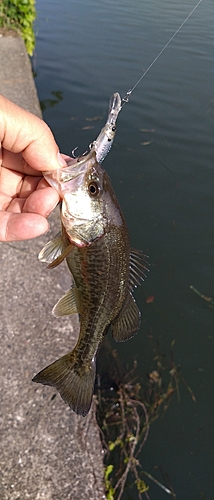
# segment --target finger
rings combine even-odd
[[[10,197],[17,196],[21,188],[22,183],[23,179],[23,175],[21,173],[12,171],[4,168],[5,167],[1,167],[0,172],[0,192],[5,195],[10,196]]]
[[[28,175],[37,176],[35,175],[41,176],[41,172],[34,169],[28,165],[28,164],[23,157],[21,153],[14,153],[3,148],[2,149],[2,158],[1,162],[2,164],[2,168],[4,167],[6,169],[23,174]]]
[[[9,241],[15,241],[29,239],[34,238],[48,231],[49,225],[46,219],[40,215],[34,214],[28,214],[24,213],[20,214],[16,214],[7,212],[0,212],[0,241],[4,242]]]
[[[7,207],[7,212],[14,213],[19,213],[24,212],[22,213],[38,214],[44,217],[48,217],[59,201],[59,197],[57,193],[54,189],[50,187],[45,187],[47,188],[40,189],[31,193],[31,195],[27,198],[15,198],[11,200]]]
[[[0,173],[1,171],[0,180],[0,193],[11,198],[18,196],[23,198],[27,198],[33,191],[40,187],[46,186],[47,188],[47,183],[41,175],[36,176],[26,175],[26,176],[18,172],[2,167]]]
[[[2,143],[2,147],[14,153],[22,153],[23,157],[31,167],[39,171],[46,171],[56,169],[62,166],[66,166],[66,162],[59,153],[59,150],[52,133],[50,129],[44,121],[25,110],[19,107],[4,97],[0,95],[1,122],[0,125],[0,142]]]
[[[14,172],[18,172],[22,174],[36,176],[41,176],[41,171],[36,170],[29,166],[27,162],[24,159],[21,153],[13,153],[3,148],[2,149],[1,151],[2,155],[1,160],[2,168],[4,168],[10,170]],[[62,157],[65,161],[65,166],[69,160],[70,164],[72,162],[76,163],[76,160],[72,159],[71,157],[67,155],[61,154]]]
[[[50,187],[45,187],[45,188],[34,191],[26,200],[23,206],[22,211],[26,213],[33,213],[42,215],[44,217],[48,217],[48,216],[59,202],[59,196],[56,190]]]

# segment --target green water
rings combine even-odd
[[[117,347],[119,354],[129,366],[137,359],[140,374],[143,378],[154,366],[149,346],[148,333],[160,342],[162,351],[168,356],[171,342],[176,339],[173,355],[176,363],[181,365],[183,375],[198,400],[194,404],[187,390],[181,386],[181,403],[174,399],[164,418],[154,423],[141,457],[143,468],[162,479],[154,470],[155,465],[162,465],[167,472],[179,500],[213,499],[214,440],[213,421],[214,408],[213,395],[214,311],[189,288],[191,284],[207,296],[214,296],[213,246],[214,242],[214,204],[213,199],[214,169],[213,165],[214,149],[213,131],[214,111],[213,83],[214,79],[214,59],[213,2],[204,0],[136,89],[119,117],[115,143],[104,164],[110,176],[128,224],[132,245],[149,255],[150,274],[135,296],[142,313],[142,327],[137,336],[129,342]],[[105,122],[110,95],[117,90],[122,95],[133,86],[194,6],[194,1],[122,0],[114,1],[81,0],[77,1],[37,0],[38,17],[36,23],[37,43],[33,61],[39,97],[44,106],[44,118],[51,127],[61,150],[69,154],[77,145],[81,154],[96,137]],[[169,496],[150,482],[150,500],[166,500]],[[154,303],[147,304],[145,298],[154,294]]]

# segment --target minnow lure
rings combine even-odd
[[[94,149],[96,153],[97,162],[102,163],[105,158],[110,150],[116,133],[116,121],[119,113],[121,109],[121,98],[119,93],[114,93],[110,99],[109,105],[109,109],[107,121],[105,125],[102,129],[96,140],[91,144],[91,149]]]

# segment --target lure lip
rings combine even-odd
[[[122,107],[121,104],[121,98],[119,93],[117,92],[110,97],[109,106],[108,116],[106,124],[113,125],[115,125],[119,113]]]

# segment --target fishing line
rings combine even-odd
[[[172,41],[182,28],[194,12],[202,1],[203,0],[199,0],[198,2],[179,27],[168,41],[161,50],[152,62],[141,76],[134,86],[126,92],[126,94],[122,99],[123,103],[121,107],[122,110],[122,108],[129,100],[132,93],[139,84],[141,81],[152,67],[162,54]]]

